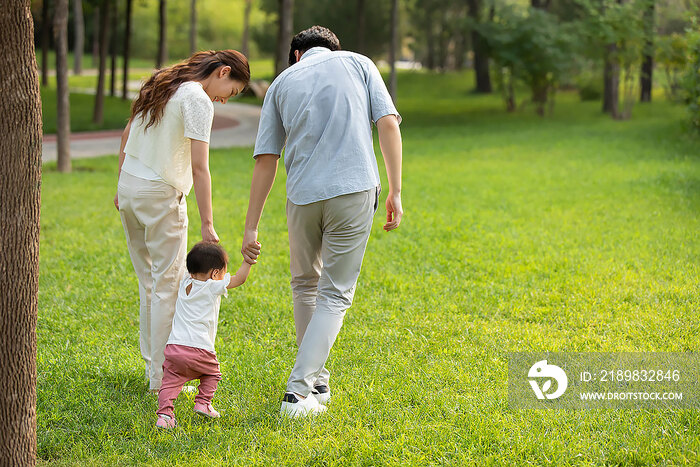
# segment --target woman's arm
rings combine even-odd
[[[202,141],[191,139],[191,155],[192,171],[194,187],[198,208],[201,220],[201,229],[202,241],[219,243],[219,238],[214,229],[213,222],[212,200],[211,179],[209,168],[209,147],[208,143]]]
[[[130,128],[131,124],[131,120],[129,120],[122,135],[121,140],[119,155],[118,164],[118,178],[119,178],[121,171],[123,163],[124,163],[125,155],[124,149],[129,136]],[[115,194],[114,200],[114,204],[117,210],[119,209],[118,198],[118,194]]]
[[[252,178],[249,202],[246,218],[244,235],[241,252],[246,262],[254,265],[260,252],[260,245],[257,241],[258,227],[264,206],[275,179],[278,165],[279,155],[273,154],[262,154],[257,156],[255,164]]]
[[[246,280],[249,274],[251,268],[251,264],[246,261],[243,261],[240,267],[236,273],[232,275],[229,283],[226,287],[229,289],[237,287],[243,284]]]

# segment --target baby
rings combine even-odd
[[[164,351],[163,378],[158,397],[159,401],[157,427],[167,429],[171,429],[177,426],[173,411],[174,401],[178,396],[185,382],[196,379],[200,381],[194,407],[196,413],[215,419],[220,416],[211,403],[221,375],[214,348],[221,297],[227,293],[227,289],[238,287],[245,282],[252,266],[244,260],[234,276],[227,273],[228,255],[222,247],[214,243],[200,242],[194,246],[187,256],[186,263],[188,272],[180,283],[171,332]]]

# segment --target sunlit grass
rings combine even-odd
[[[329,361],[334,399],[327,415],[315,420],[288,422],[276,415],[295,352],[284,203],[284,173],[279,174],[259,230],[264,253],[245,287],[234,290],[222,305],[217,346],[224,376],[214,401],[224,418],[210,423],[192,416],[192,400],[182,395],[175,406],[180,428],[171,434],[154,429],[156,398],[147,394],[138,347],[138,292],[117,213],[111,203],[116,185],[116,157],[76,161],[73,174],[63,175],[46,165],[43,188],[38,371],[39,456],[47,461],[79,465],[151,464],[160,465],[214,465],[218,463],[269,465],[348,464],[655,465],[700,463],[700,415],[694,411],[513,411],[507,405],[507,352],[518,350],[579,351],[697,351],[699,339],[700,266],[700,168],[696,141],[682,133],[683,109],[663,102],[636,106],[632,120],[620,123],[600,114],[598,103],[579,103],[576,93],[561,94],[552,117],[538,118],[531,107],[506,115],[497,96],[472,96],[470,73],[435,75],[401,74],[398,106],[403,116],[405,220],[397,232],[382,232],[383,205],[377,214],[355,299]],[[235,262],[241,239],[252,166],[251,149],[212,151],[215,227]],[[190,245],[198,240],[199,224],[194,197],[189,198]]]

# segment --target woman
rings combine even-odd
[[[161,388],[163,353],[171,328],[179,281],[184,273],[188,222],[185,196],[194,188],[201,220],[202,241],[219,242],[213,223],[210,174],[208,164],[210,135],[214,112],[213,102],[224,102],[243,91],[250,79],[249,64],[242,54],[233,50],[198,52],[182,63],[156,71],[143,86],[132,106],[131,117],[123,133],[119,159],[119,183],[114,202],[120,214],[130,255],[139,283],[140,305],[140,349],[145,362],[150,392]]]

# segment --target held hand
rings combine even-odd
[[[383,227],[384,230],[388,232],[397,228],[401,222],[403,213],[400,193],[394,193],[390,192],[386,200],[387,222]]]
[[[113,201],[115,206],[118,211],[119,209],[118,194],[115,194],[114,201]]]
[[[246,230],[243,238],[241,252],[246,262],[252,265],[257,263],[257,259],[261,251],[261,246],[259,242],[257,242],[257,230]]]
[[[203,225],[201,229],[202,241],[206,242],[219,243],[219,237],[214,229],[213,225],[206,225],[208,226]]]

